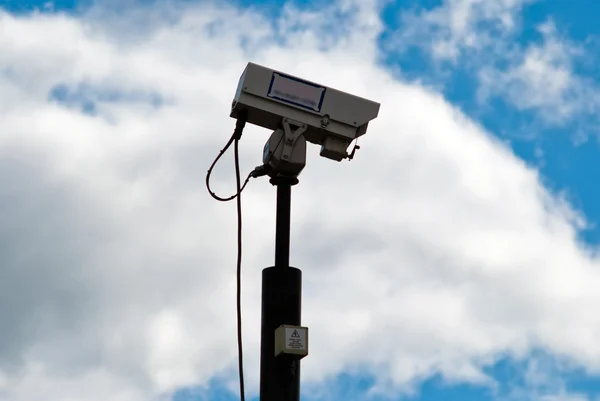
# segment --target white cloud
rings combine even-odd
[[[449,61],[453,67],[472,73],[478,86],[478,97],[483,102],[494,96],[502,98],[519,110],[532,111],[545,126],[571,126],[576,140],[583,140],[589,131],[595,131],[596,116],[600,103],[597,93],[597,85],[580,70],[592,53],[585,45],[572,42],[557,28],[551,19],[539,26],[538,30],[542,37],[540,42],[534,37],[517,37],[520,32],[521,9],[538,0],[507,0],[495,1],[473,0],[447,0],[433,9],[401,13],[400,31],[393,36],[392,49],[402,52],[412,45],[424,49],[434,62],[434,67],[446,66]]]
[[[497,397],[498,401],[588,401],[592,399],[583,393],[572,392],[568,390],[566,383],[563,377],[565,373],[569,371],[569,363],[548,355],[544,355],[538,353],[525,362],[524,366],[514,373],[516,380],[509,384],[508,395]]]
[[[117,15],[98,8],[79,18],[57,15],[15,17],[2,12],[0,44],[0,175],[3,212],[0,239],[4,261],[0,274],[0,303],[5,321],[0,326],[1,401],[130,399],[155,399],[181,386],[204,385],[215,376],[235,380],[234,206],[213,203],[202,186],[205,171],[234,126],[227,113],[237,79],[249,59],[382,102],[382,108],[354,162],[337,164],[319,157],[313,147],[299,186],[294,189],[292,261],[305,272],[303,322],[311,328],[311,354],[303,362],[304,383],[317,384],[345,370],[366,369],[379,377],[380,389],[403,388],[438,371],[453,381],[486,381],[480,367],[504,355],[525,355],[534,347],[544,347],[592,370],[600,367],[600,354],[595,346],[600,329],[597,258],[577,240],[578,215],[542,187],[537,173],[434,92],[398,81],[377,64],[376,38],[380,27],[374,3],[364,7],[343,17],[352,30],[333,33],[321,18],[298,11],[285,14],[307,22],[292,30],[273,31],[263,16],[221,5],[139,8]],[[245,193],[244,325],[248,390],[256,395],[259,351],[260,269],[272,263],[274,191],[266,181],[257,181]],[[158,108],[143,98],[124,96],[120,102],[98,96],[95,115],[82,114],[78,108],[47,99],[56,84],[75,89],[83,83],[96,91],[160,94],[167,102]],[[249,126],[243,138],[242,161],[245,171],[258,164],[268,132]],[[234,182],[223,164],[215,173],[217,191],[230,194]],[[145,16],[148,24],[126,25]]]
[[[484,97],[492,94],[504,97],[519,109],[538,111],[547,123],[562,125],[571,122],[576,118],[590,115],[595,113],[600,103],[595,84],[576,72],[576,61],[586,55],[585,51],[560,35],[552,21],[540,25],[539,30],[543,37],[542,42],[529,45],[525,50],[516,52],[507,69],[485,68],[480,72],[481,90],[480,95]]]
[[[431,9],[419,10],[415,12],[405,12],[401,13],[402,29],[402,34],[397,36],[395,43],[401,47],[414,44],[427,48],[435,59],[445,61],[457,62],[460,56],[466,51],[475,51],[497,46],[499,37],[512,33],[518,25],[519,12],[523,6],[537,0],[500,0],[496,1],[478,0],[446,0],[440,5]]]

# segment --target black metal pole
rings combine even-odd
[[[277,187],[276,221],[275,257],[275,267],[289,267],[290,241],[291,202],[291,184],[282,179],[274,182]]]
[[[297,178],[281,177],[271,178],[271,183],[277,186],[277,202],[275,256],[275,266],[264,269],[262,275],[262,297],[260,387],[260,401],[300,401],[300,362],[280,357],[275,357],[274,334],[276,329],[283,324],[301,326],[301,283],[302,275],[300,270],[289,266],[291,205],[291,186],[298,183]]]

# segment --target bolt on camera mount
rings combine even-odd
[[[357,146],[348,154],[347,149],[353,140],[366,133],[369,122],[377,117],[381,104],[295,77],[250,62],[240,77],[230,116],[274,131],[263,148],[263,165],[258,167],[250,175],[254,177],[269,175],[271,184],[277,187],[275,251],[275,265],[262,270],[260,389],[260,401],[300,401],[300,360],[308,354],[308,328],[301,326],[301,293],[302,273],[300,269],[290,266],[291,187],[299,183],[298,176],[306,165],[306,143],[310,142],[321,146],[320,155],[333,160],[353,159]]]

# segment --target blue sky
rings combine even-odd
[[[523,2],[522,9],[512,10],[515,26],[510,29],[499,28],[492,17],[482,17],[471,29],[476,38],[492,38],[479,47],[469,47],[458,40],[454,56],[436,54],[430,47],[448,28],[435,23],[410,25],[410,20],[445,8],[452,1],[405,1],[388,2],[378,13],[384,27],[377,39],[380,66],[405,82],[418,83],[442,95],[444,99],[502,142],[506,142],[517,156],[539,172],[541,183],[557,197],[562,197],[588,221],[588,227],[577,232],[577,236],[592,250],[600,243],[600,187],[596,184],[600,171],[598,133],[600,101],[594,96],[594,88],[600,87],[599,51],[600,25],[596,22],[600,11],[600,2],[591,0],[544,0]],[[600,377],[586,371],[590,366],[571,360],[571,355],[561,355],[554,349],[528,349],[520,358],[496,352],[485,364],[484,371],[495,383],[468,383],[463,380],[453,380],[438,374],[415,378],[410,389],[380,396],[372,396],[374,400],[439,401],[443,400],[512,401],[528,400],[561,401],[595,401],[600,395]],[[558,43],[565,52],[558,55],[552,71],[567,71],[574,87],[559,93],[552,92],[535,101],[529,101],[543,88],[519,77],[519,69],[529,49],[545,49],[548,43]],[[354,400],[367,399],[369,389],[375,382],[376,373],[355,374],[347,372],[338,372],[326,381],[327,391],[310,391],[310,382],[303,396],[303,401]],[[21,16],[37,11],[49,14],[64,12],[77,18],[90,7],[90,3],[68,0],[51,2],[27,0],[0,0],[0,7],[11,14]],[[213,401],[238,399],[226,387],[225,382],[214,378],[206,386],[182,388],[172,397],[176,401],[209,400]],[[278,18],[283,2],[278,0],[255,1],[236,0],[234,6],[256,10],[268,20]],[[66,86],[48,95],[66,104]],[[319,2],[294,3],[301,9],[315,10],[320,8]],[[558,112],[568,106],[571,111],[563,116]],[[88,112],[95,109],[92,104],[83,106]],[[557,94],[557,99],[545,99],[553,94]],[[490,81],[483,81],[483,75],[491,77]],[[553,26],[543,32],[542,26]]]

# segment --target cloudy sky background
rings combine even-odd
[[[359,400],[597,401],[600,393],[600,257],[600,191],[597,187],[600,86],[597,19],[600,3],[590,0],[463,0],[423,1],[337,0],[332,2],[146,1],[49,2],[1,0],[0,15],[0,401],[63,401],[234,400],[238,397],[235,325],[235,205],[213,202],[203,184],[206,170],[231,133],[235,122],[227,116],[237,80],[249,60],[381,102],[380,116],[371,124],[354,161],[338,163],[318,157],[318,148],[310,146],[307,166],[293,195],[292,263],[304,271],[303,323],[311,329],[311,354],[303,360],[302,391],[304,401]],[[253,181],[244,193],[243,315],[247,397],[257,400],[260,333],[260,271],[273,260],[275,191],[265,179]],[[241,142],[242,169],[248,171],[258,164],[269,132],[249,125]],[[233,191],[232,156],[228,154],[214,173],[215,190],[224,195]]]

